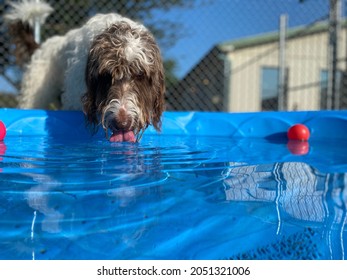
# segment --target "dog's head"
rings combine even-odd
[[[159,49],[153,37],[147,29],[131,25],[124,21],[112,25],[94,39],[89,52],[85,75],[87,90],[82,99],[83,107],[88,123],[96,127],[100,122],[106,133],[111,129],[112,135],[110,141],[135,141],[135,138],[139,139],[144,131],[149,125],[153,125],[156,130],[160,132],[161,124],[161,116],[164,109],[164,98],[165,86],[163,65]]]

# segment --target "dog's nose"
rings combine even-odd
[[[119,111],[117,116],[116,117],[116,125],[117,129],[121,130],[125,130],[126,131],[130,130],[131,126],[131,119],[127,113],[125,109],[121,108]]]
[[[127,130],[125,131],[129,130],[130,126],[128,122],[117,122],[117,128],[120,130]]]

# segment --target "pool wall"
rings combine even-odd
[[[163,118],[162,135],[182,135],[234,137],[260,138],[273,139],[285,139],[288,128],[292,125],[298,123],[305,124],[310,130],[311,136],[311,140],[330,139],[336,139],[347,140],[347,111],[303,111],[299,112],[266,112],[244,113],[224,113],[202,112],[165,112]],[[70,137],[100,137],[104,135],[101,129],[93,136],[87,127],[82,112],[74,111],[23,110],[17,109],[0,109],[0,120],[7,126],[7,136],[28,136],[33,135],[37,136]],[[156,133],[152,126],[144,133],[148,135]]]

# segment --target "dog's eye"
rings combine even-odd
[[[136,78],[139,79],[143,79],[144,77],[144,73],[142,72],[140,72],[136,74]]]
[[[112,78],[111,74],[107,73],[103,73],[99,75],[98,79],[98,83],[103,83],[105,85],[110,85],[112,82]]]

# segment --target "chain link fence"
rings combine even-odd
[[[245,1],[235,0],[148,0],[144,1],[118,0],[48,0],[55,10],[41,28],[42,41],[56,34],[63,34],[72,28],[82,25],[94,13],[116,12],[142,22],[153,32],[159,43],[165,62],[167,90],[166,94],[167,110],[176,111],[186,110],[243,112],[244,111],[347,109],[347,74],[346,70],[347,58],[347,30],[344,18],[347,8],[347,0],[249,0]],[[4,16],[9,7],[9,1],[0,0],[0,107],[16,107],[22,73],[23,69],[16,64]],[[279,28],[280,16],[286,14],[286,24],[280,33]],[[280,44],[281,33],[283,40]]]

